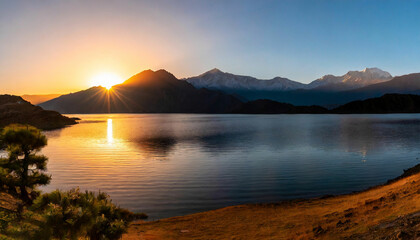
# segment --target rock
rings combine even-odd
[[[318,227],[313,228],[314,235],[317,236],[318,236],[323,234],[327,231],[325,230],[320,226],[316,226]]]

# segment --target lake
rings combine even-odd
[[[48,170],[52,175],[51,185],[41,188],[46,191],[57,189],[65,190],[76,187],[109,193],[114,202],[133,211],[147,213],[151,220],[199,212],[233,205],[249,203],[275,202],[287,199],[315,197],[330,194],[339,194],[362,190],[371,186],[383,183],[402,174],[403,170],[420,162],[420,114],[358,115],[224,115],[178,114],[99,114],[95,115],[68,115],[81,118],[80,124],[45,133],[49,139],[48,146],[41,151],[49,157]]]

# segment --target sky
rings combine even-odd
[[[125,79],[145,69],[165,69],[180,78],[198,75],[213,68],[232,73],[266,79],[279,76],[306,83],[327,74],[342,75],[351,70],[361,70],[367,67],[379,67],[395,76],[420,71],[420,1],[360,0],[279,0],[275,1],[219,0],[152,0],[148,1],[120,0],[0,0],[0,93],[27,94],[68,93],[91,87],[92,78],[99,74],[112,73]]]

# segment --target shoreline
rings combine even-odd
[[[411,237],[420,236],[414,229],[420,229],[420,164],[403,171],[403,174],[382,184],[371,187],[361,191],[340,195],[328,195],[318,198],[289,200],[273,203],[260,203],[231,206],[214,210],[182,216],[173,217],[154,221],[140,221],[132,223],[127,234],[122,237],[127,240],[136,239],[311,239],[315,238],[328,239],[350,239],[354,238],[363,239],[381,239],[387,236],[401,237],[402,235]]]

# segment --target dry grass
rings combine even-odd
[[[176,217],[150,222],[137,222],[132,224],[128,233],[123,236],[124,240],[139,239],[311,239],[315,238],[324,239],[339,239],[348,237],[353,238],[373,230],[378,224],[395,220],[401,216],[420,211],[420,174],[415,174],[387,185],[376,187],[363,192],[322,199],[323,198],[298,201],[283,202],[276,204],[255,204],[235,206],[181,217]]]

